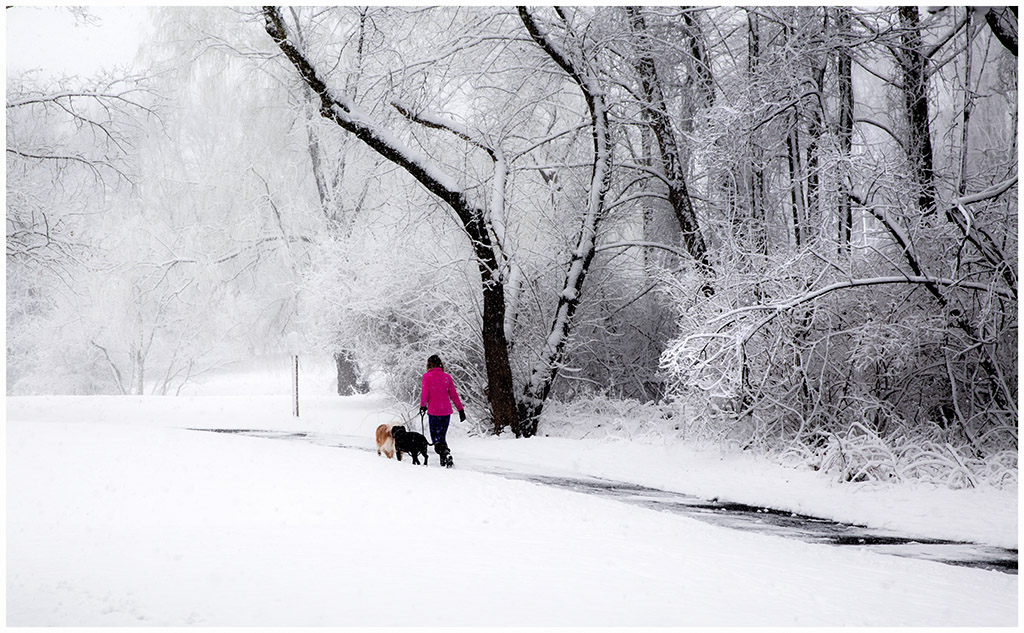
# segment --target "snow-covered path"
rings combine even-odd
[[[8,400],[7,455],[7,625],[350,625],[614,625],[1014,626],[1017,622],[1017,577],[1009,575],[811,544],[725,529],[670,514],[469,471],[417,467],[360,452],[300,443],[187,431],[185,427],[294,428],[286,403],[265,399],[203,399],[13,398]],[[372,399],[334,399],[310,407],[301,425],[368,437],[383,414]],[[551,469],[580,470],[585,444],[552,441],[535,445],[535,459],[554,459]],[[457,437],[462,455],[514,458],[524,442]]]
[[[970,542],[905,535],[897,531],[834,521],[766,507],[713,499],[709,500],[683,493],[587,475],[551,474],[544,468],[491,459],[460,457],[460,468],[601,497],[660,511],[671,512],[720,526],[795,539],[815,543],[867,548],[875,552],[1017,574],[1018,550]],[[234,429],[194,429],[277,440],[305,442],[347,450],[375,451],[364,437],[307,432]]]

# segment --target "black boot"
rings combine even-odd
[[[442,442],[438,442],[435,446],[435,450],[440,458],[440,462],[443,467],[450,468],[454,465],[451,457],[451,453],[446,443]]]

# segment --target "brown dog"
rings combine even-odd
[[[379,457],[382,451],[389,460],[394,457],[394,441],[391,430],[393,425],[381,424],[376,428],[376,437],[377,453]]]

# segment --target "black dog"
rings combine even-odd
[[[419,465],[418,454],[423,454],[423,465],[426,466],[428,458],[426,438],[421,433],[407,431],[405,426],[397,425],[392,428],[392,434],[394,441],[395,450],[397,459],[401,461],[403,452],[411,454],[414,465]]]

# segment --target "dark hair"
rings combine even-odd
[[[438,368],[444,368],[444,365],[439,355],[435,354],[428,357],[427,362],[427,369]]]

